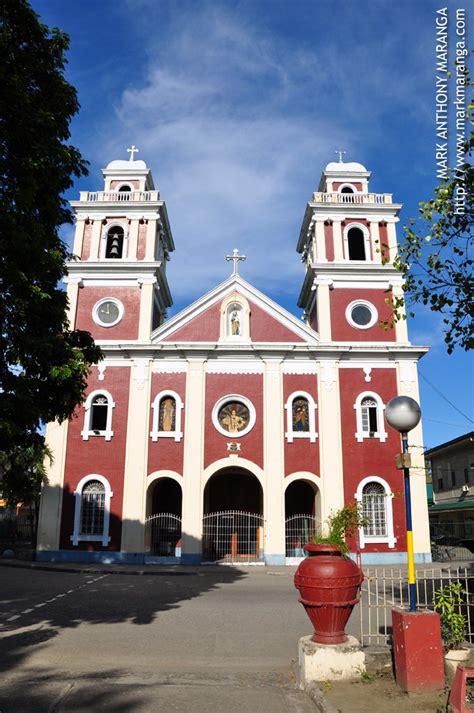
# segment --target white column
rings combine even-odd
[[[316,251],[315,253],[317,262],[327,262],[326,250],[325,237],[324,224],[324,220],[320,219],[317,219],[315,225],[315,235]]]
[[[151,365],[149,360],[145,358],[133,359],[131,369],[124,474],[122,524],[122,536],[121,551],[125,553],[141,553],[145,552],[144,530],[145,524],[147,473],[149,434],[150,402],[150,392],[151,384],[150,373]]]
[[[431,550],[428,510],[426,491],[426,476],[423,443],[422,421],[416,428],[408,433],[408,442],[412,465],[410,469],[410,482],[414,547],[415,557],[424,553],[425,557],[420,557],[420,561],[429,561],[428,556]],[[400,361],[397,365],[397,380],[398,394],[410,396],[420,403],[417,368],[417,361]],[[402,470],[400,473],[400,484],[402,489],[403,477]]]
[[[129,233],[128,246],[128,259],[135,261],[137,258],[138,234],[139,232],[139,223],[138,219],[131,220]]]
[[[83,287],[82,277],[66,277],[64,281],[67,283],[67,295],[68,299],[67,318],[71,329],[75,329],[76,320],[79,289]]]
[[[281,365],[281,359],[268,360],[265,361],[264,384],[264,467],[265,479],[264,502],[265,528],[265,560],[268,565],[283,565],[285,561],[285,522],[284,499],[284,418],[283,389]]]
[[[156,277],[147,277],[139,278],[139,282],[141,290],[140,301],[139,327],[138,332],[138,338],[141,340],[145,340],[149,339],[151,331],[153,309],[154,291],[154,284],[157,282]]]
[[[333,231],[334,253],[334,257],[335,261],[341,261],[344,259],[343,250],[343,244],[342,233],[341,220],[333,220]]]
[[[369,224],[370,238],[371,242],[372,258],[374,262],[378,263],[382,263],[382,247],[380,243],[379,225],[378,221],[370,221]]]
[[[73,247],[72,251],[73,255],[78,257],[82,256],[84,234],[85,228],[85,219],[83,218],[77,220],[74,239]]]
[[[62,511],[64,477],[68,428],[68,421],[66,420],[60,424],[56,422],[48,424],[46,431],[46,443],[54,454],[54,461],[48,465],[48,481],[43,490],[40,505],[37,548],[38,552],[55,551],[59,549],[60,531]]]
[[[204,433],[205,377],[205,361],[200,359],[189,361],[186,388],[184,438],[183,491],[182,520],[182,564],[197,564],[201,561],[202,541],[203,487],[202,479],[203,467]]]
[[[317,318],[318,330],[321,342],[328,342],[332,341],[331,322],[330,295],[330,287],[333,281],[325,278],[316,278],[315,283],[317,290]]]
[[[395,333],[397,342],[409,343],[407,321],[402,318],[396,322],[395,327]],[[395,301],[400,298],[404,299],[404,293],[402,288],[402,284],[392,284],[392,296]],[[398,310],[403,316],[405,313],[405,306],[403,306],[398,308]]]
[[[338,366],[336,361],[330,360],[321,360],[318,391],[319,397],[319,428],[320,464],[322,488],[321,501],[321,513],[323,524],[331,512],[339,510],[344,504],[342,445],[340,396]]]
[[[397,253],[397,243],[396,228],[395,223],[387,219],[387,239],[388,245],[389,259],[390,263],[393,261]]]
[[[149,219],[148,221],[146,235],[146,240],[145,261],[155,261],[155,245],[157,230],[157,219]]]
[[[102,231],[102,220],[96,218],[93,223],[92,230],[90,249],[89,260],[97,260],[99,256],[100,240],[101,235]]]

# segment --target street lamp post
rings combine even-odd
[[[409,596],[410,611],[415,613],[417,609],[416,594],[416,587],[413,542],[411,496],[409,469],[410,461],[408,454],[408,433],[419,423],[421,416],[420,406],[413,398],[405,396],[399,396],[390,400],[385,409],[385,418],[391,427],[400,432],[402,441],[402,450],[401,463],[403,467],[404,475],[405,506],[406,516],[406,527],[408,570]]]

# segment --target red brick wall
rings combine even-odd
[[[79,291],[76,325],[76,328],[89,331],[95,339],[138,339],[138,329],[141,293],[139,287],[120,287],[112,286],[103,286],[85,287]],[[115,297],[124,304],[124,316],[118,324],[112,327],[103,327],[95,323],[92,317],[92,310],[97,301],[107,297]]]
[[[316,475],[320,475],[319,448],[319,436],[315,443],[311,443],[309,438],[300,439],[296,438],[292,443],[288,443],[285,438],[284,452],[285,464],[285,476],[289,475],[297,471],[307,471]],[[288,398],[294,391],[304,391],[312,396],[317,406],[318,403],[317,378],[315,375],[304,374],[300,375],[294,374],[285,374],[283,378],[284,404],[286,404]],[[284,420],[284,432],[287,433],[287,413],[285,408],[283,416]],[[315,417],[316,423],[316,431],[319,432],[319,418],[318,409],[316,409]]]
[[[149,435],[153,427],[153,413],[150,404],[148,464],[148,474],[158,470],[172,470],[182,475],[183,471],[184,437],[186,425],[185,413],[186,409],[185,399],[186,379],[186,374],[167,374],[161,373],[152,375],[151,394],[151,404],[157,394],[165,390],[169,389],[177,393],[180,397],[184,405],[181,414],[181,430],[183,434],[181,441],[177,442],[172,438],[160,438],[154,443]]]
[[[205,421],[204,432],[205,436],[204,467],[208,467],[214,461],[228,456],[227,443],[234,441],[241,443],[240,457],[249,459],[263,469],[263,375],[257,374],[208,374],[206,380]],[[215,428],[212,422],[212,410],[216,402],[228,394],[238,394],[244,396],[252,402],[256,410],[256,423],[247,435],[236,438],[234,434],[222,435]]]
[[[339,373],[341,400],[341,419],[345,502],[352,502],[360,481],[369,476],[379,476],[389,483],[393,493],[394,533],[397,540],[394,550],[406,550],[403,485],[402,471],[398,471],[395,466],[395,456],[400,450],[400,439],[398,434],[384,423],[384,428],[387,433],[387,440],[383,443],[376,439],[365,439],[358,443],[355,436],[357,429],[354,405],[358,394],[367,391],[377,393],[385,404],[397,394],[396,369],[372,369],[370,382],[366,382],[363,369],[341,369]],[[364,550],[368,552],[387,551],[387,544],[367,544]]]
[[[74,498],[73,493],[78,483],[84,476],[94,474],[102,475],[109,481],[112,491],[110,529],[111,542],[107,550],[120,551],[123,496],[123,484],[128,410],[130,373],[128,367],[110,367],[106,369],[104,381],[99,381],[97,367],[93,367],[89,380],[88,393],[103,388],[111,394],[115,403],[112,418],[112,429],[114,434],[109,442],[103,436],[91,437],[86,442],[81,435],[84,425],[84,407],[79,407],[69,424],[64,486],[63,507],[60,540],[60,549],[75,549],[98,550],[104,549],[100,543],[80,543],[75,548],[69,539],[73,532],[74,514]]]
[[[384,331],[379,322],[390,318],[392,310],[390,306],[385,304],[385,300],[390,297],[390,293],[373,289],[349,289],[339,288],[330,291],[331,327],[333,341],[396,341],[395,329]],[[378,312],[378,320],[373,326],[367,329],[358,329],[354,327],[346,320],[345,313],[347,306],[356,299],[366,300],[374,305]]]

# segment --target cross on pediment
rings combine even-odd
[[[238,275],[238,263],[239,261],[243,261],[247,260],[245,255],[241,255],[239,254],[239,250],[237,248],[232,251],[232,255],[228,255],[225,257],[226,261],[233,261],[234,263],[233,269],[232,276]]]
[[[132,145],[131,147],[127,149],[127,153],[128,151],[130,154],[129,162],[134,160],[134,153],[140,152],[139,151],[139,149],[134,146],[136,145]]]
[[[343,161],[342,156],[346,154],[346,151],[341,149],[339,149],[334,152],[339,155],[339,163],[343,163]]]

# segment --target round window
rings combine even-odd
[[[213,423],[216,429],[222,434],[233,438],[243,436],[251,430],[255,422],[256,416],[255,409],[252,403],[244,397],[235,395],[228,395],[217,402],[214,407],[212,414]]]
[[[349,304],[346,310],[346,318],[351,325],[360,329],[366,329],[372,327],[377,320],[378,315],[375,307],[370,302],[359,300]]]
[[[101,301],[96,304],[93,309],[93,318],[96,323],[102,326],[109,327],[113,326],[121,320],[124,310],[122,303],[117,300],[109,298]]]

